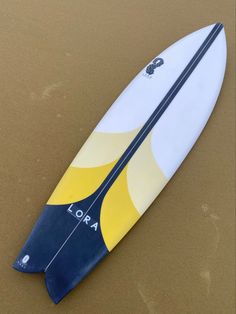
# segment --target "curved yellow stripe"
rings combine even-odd
[[[93,132],[90,136],[77,155],[73,161],[71,166],[78,167],[95,167],[99,166],[104,165],[111,162],[120,157],[125,150],[138,132],[138,129],[130,132],[122,133],[107,133]]]
[[[128,187],[132,200],[140,214],[143,214],[150,205],[161,191],[168,181],[168,180],[164,175],[154,158],[151,148],[151,135],[150,133],[129,162],[128,165],[127,177],[128,179]]]
[[[128,190],[127,181],[127,166],[122,172],[114,183],[111,187],[104,199],[101,210],[101,214],[100,219],[102,235],[103,235],[104,241],[109,251],[111,251],[114,247],[123,237],[125,235],[141,216],[134,206],[129,194]]]
[[[100,185],[110,171],[113,167],[116,161],[114,162],[103,166],[91,168],[78,168],[70,166],[64,175],[59,183],[48,201],[48,204],[53,205],[64,204],[68,204],[76,202],[85,198],[93,193]]]

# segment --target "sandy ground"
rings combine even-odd
[[[85,1],[34,1],[0,0],[0,230],[0,312],[4,314],[13,313],[79,313],[114,314],[118,313],[197,314],[234,314],[234,255],[235,251],[234,232],[234,128],[235,112],[234,91],[235,87],[234,72],[234,1],[204,0],[196,1],[190,0],[172,1],[168,0],[144,1],[139,0]],[[75,289],[58,305],[54,305],[47,295],[43,275],[29,275],[16,272],[10,267],[40,212],[61,176],[81,146],[109,106],[138,71],[152,58],[175,41],[191,32],[216,21],[224,22],[228,41],[228,62],[224,85],[215,110],[206,128],[193,150],[175,176],[137,225],[105,260]]]

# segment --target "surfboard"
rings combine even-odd
[[[46,287],[53,301],[57,303],[87,275],[117,244],[139,219],[171,178],[191,149],[206,124],[218,97],[223,80],[226,62],[226,42],[224,28],[220,22],[201,29],[176,42],[156,57],[136,76],[113,104],[99,123],[74,159],[49,199],[42,213],[13,265],[16,270],[30,273],[45,272]]]

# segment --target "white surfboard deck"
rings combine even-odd
[[[213,109],[220,91],[224,76],[226,61],[226,42],[224,28],[219,34],[176,96],[127,165],[127,172],[126,177],[129,197],[139,215],[143,214],[160,192],[178,168],[192,147],[202,131]],[[190,34],[172,45],[156,57],[164,59],[164,64],[156,68],[153,75],[147,75],[145,66],[115,101],[93,132],[71,164],[70,170],[95,168],[104,167],[116,162],[124,152],[135,136],[170,89],[215,25],[210,25]],[[113,248],[128,230],[122,227],[123,219],[121,219],[121,226],[117,229],[117,222],[122,214],[130,223],[127,227],[128,229],[138,217],[130,217],[121,194],[116,192],[120,195],[113,196],[114,203],[118,202],[121,209],[116,211],[112,209],[112,214],[107,214],[105,204],[101,211],[101,225],[106,243],[109,249]],[[81,195],[78,174],[78,181],[66,174],[50,199],[48,204],[63,204],[76,202],[88,195],[96,188],[97,181],[92,189],[88,188],[88,193]],[[109,228],[122,230],[116,235],[112,235]],[[101,177],[101,181],[106,177],[106,171]],[[77,188],[72,188],[75,183]],[[104,203],[109,196],[105,197]]]

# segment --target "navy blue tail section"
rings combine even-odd
[[[23,272],[28,272],[32,273],[39,272],[44,272],[45,268],[50,260],[54,255],[56,250],[60,248],[61,244],[76,224],[77,222],[72,216],[68,214],[66,210],[69,207],[66,205],[60,205],[56,206],[46,205],[44,210],[39,218],[26,242],[23,247],[19,255],[13,265],[16,270]]]
[[[82,201],[73,204],[65,205],[47,205],[32,231],[22,250],[13,265],[14,268],[19,271],[32,273],[39,272],[45,272],[46,276],[46,284],[49,294],[54,302],[57,303],[86,276],[95,265],[109,253],[103,240],[100,225],[100,211],[102,200],[100,199],[95,204],[93,201],[95,196],[94,195]],[[88,215],[86,215],[86,210],[92,203],[93,205]],[[68,243],[65,239],[69,239]]]
[[[97,263],[103,259],[108,253],[108,251],[98,233],[90,228],[84,223],[82,223],[76,232],[74,232],[69,241],[55,258],[55,259],[49,266],[46,271],[46,285],[50,296],[55,303],[57,303],[71,290],[95,267]]]

